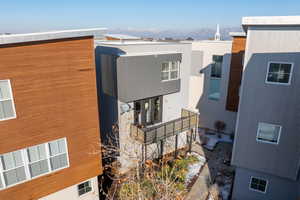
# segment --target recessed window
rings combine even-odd
[[[9,80],[0,80],[0,121],[2,120],[6,120],[11,119],[16,117],[15,109],[14,105],[12,92],[11,85]]]
[[[69,166],[68,155],[67,150],[66,139],[65,138],[57,140],[51,142],[38,145],[16,151],[7,153],[0,155],[0,190],[7,188],[12,186],[32,179],[37,177]]]
[[[267,180],[261,179],[262,178],[251,177],[250,185],[250,189],[255,191],[265,193],[267,188]]]
[[[219,100],[220,98],[220,92],[222,73],[222,68],[223,56],[214,55],[213,58],[213,62],[211,65],[210,79],[209,88],[209,93],[208,95],[209,99],[215,100]]]
[[[260,123],[258,124],[257,139],[258,141],[270,143],[277,144],[279,143],[279,140],[281,132],[281,126],[272,124],[264,123]]]
[[[179,61],[172,61],[168,62],[163,62],[161,66],[161,80],[164,81],[174,80],[179,79]]]
[[[80,196],[89,192],[92,191],[91,181],[87,181],[78,185],[78,192],[79,196]]]
[[[266,79],[266,83],[285,84],[290,84],[291,80],[293,65],[292,63],[282,63],[270,62],[268,68],[267,76]]]

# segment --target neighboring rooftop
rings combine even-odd
[[[286,26],[291,25],[300,25],[300,16],[261,16],[259,17],[243,17],[242,20],[242,24],[243,26],[260,25],[282,25]]]
[[[181,44],[181,42],[170,42],[154,41],[146,41],[142,40],[130,41],[118,40],[112,41],[96,40],[95,43],[97,45],[114,45],[118,46],[123,45],[150,45],[154,44],[158,45],[171,44]]]
[[[107,39],[108,38],[119,40],[139,40],[142,38],[134,36],[133,36],[122,34],[106,34],[104,35]]]
[[[10,44],[28,42],[40,41],[58,39],[72,38],[79,37],[90,36],[94,36],[95,38],[103,36],[107,29],[105,28],[92,28],[90,29],[86,29],[66,30],[59,31],[41,32],[34,33],[18,34],[8,34],[0,35],[0,45],[6,44]]]

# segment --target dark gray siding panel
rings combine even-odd
[[[281,178],[263,173],[259,173],[251,170],[241,168],[237,168],[235,178],[233,192],[232,196],[232,200],[295,200],[299,199],[298,194],[297,188],[298,186],[298,182],[289,180],[284,178]],[[250,180],[252,176],[255,177],[264,179],[268,181],[267,189],[266,193],[262,193],[254,191],[249,189]]]
[[[165,61],[181,61],[181,53],[175,54],[150,55],[142,56],[132,56],[122,57],[122,56],[117,59],[117,65],[118,87],[118,97],[120,101],[125,102],[131,102],[135,100],[142,99],[155,96],[164,95],[181,91],[180,90],[180,79],[171,81],[161,82],[161,64]]]
[[[300,95],[299,91],[300,81],[299,77],[300,71],[300,53],[261,53],[257,54],[253,54],[245,67],[244,71],[241,95],[241,101],[239,107],[237,134],[235,140],[233,159],[233,164],[240,167],[249,168],[254,170],[272,174],[296,180],[298,171],[300,154],[299,149],[300,133]],[[268,62],[270,61],[293,62],[294,66],[291,81],[291,85],[285,85],[265,84]],[[269,144],[256,141],[258,122],[262,122],[281,125],[282,127],[279,144]]]

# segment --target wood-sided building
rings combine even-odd
[[[93,199],[98,199],[98,185],[97,176],[102,173],[102,167],[100,150],[100,137],[94,56],[94,42],[93,35],[104,30],[102,29],[79,30],[9,35],[0,35],[0,167],[0,200],[58,200]]]

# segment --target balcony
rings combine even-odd
[[[131,136],[132,137],[136,140],[144,144],[148,144],[157,143],[157,142],[167,138],[197,127],[198,121],[198,114],[185,109],[182,109],[181,113],[181,117],[177,119],[160,124],[156,126],[146,127],[142,127],[139,125],[131,124],[130,130]]]

